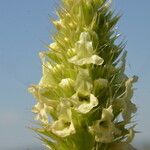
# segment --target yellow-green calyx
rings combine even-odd
[[[62,0],[62,7],[60,7],[57,13],[59,19],[52,21],[57,30],[53,37],[53,43],[49,44],[47,51],[40,52],[40,56],[42,63],[43,75],[38,85],[33,85],[28,89],[34,96],[36,98],[37,102],[32,110],[36,114],[35,119],[40,122],[41,127],[33,130],[41,134],[41,139],[45,144],[48,149],[55,150],[108,150],[112,150],[116,147],[120,146],[120,150],[129,146],[135,136],[134,125],[130,125],[132,120],[131,119],[136,111],[136,105],[131,101],[134,91],[133,84],[137,79],[136,75],[130,78],[125,74],[126,54],[123,43],[117,44],[116,40],[118,37],[115,26],[119,19],[119,16],[114,15],[110,7],[110,1],[102,0]]]

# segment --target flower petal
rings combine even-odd
[[[98,65],[102,65],[104,61],[102,58],[96,55],[92,55],[91,57],[81,58],[83,59],[79,59],[77,58],[79,57],[75,56],[70,59],[69,58],[69,62],[70,62],[76,65],[80,66],[92,64]]]
[[[79,91],[82,92],[88,93],[86,92],[90,93],[93,86],[92,84],[92,80],[89,74],[89,73],[88,69],[80,69],[75,82],[75,89],[78,93]]]
[[[112,121],[113,117],[112,106],[110,106],[110,107],[106,109],[104,108],[102,112],[101,120],[99,120],[95,121],[91,127],[89,127],[89,131],[94,135],[95,135],[95,139],[97,142],[106,143],[110,143],[112,142],[114,138],[114,134],[120,134],[119,130],[115,128],[114,123]]]

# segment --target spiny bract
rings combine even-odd
[[[53,23],[57,30],[57,31],[53,37],[53,43],[48,46],[48,50],[40,53],[43,69],[43,75],[38,85],[33,85],[28,89],[35,97],[37,100],[37,104],[33,107],[33,111],[36,115],[35,119],[40,121],[41,128],[33,129],[40,134],[41,140],[44,142],[48,149],[55,150],[111,150],[119,148],[119,150],[123,148],[126,149],[127,147],[133,139],[135,134],[134,127],[130,125],[132,116],[136,111],[136,106],[131,101],[134,89],[132,84],[137,81],[136,75],[130,78],[125,74],[126,54],[123,43],[116,44],[116,40],[118,36],[115,26],[119,19],[119,16],[114,15],[110,7],[110,2],[103,0],[62,0],[62,5],[57,12],[59,20],[53,20]]]

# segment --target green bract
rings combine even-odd
[[[130,78],[125,74],[126,54],[123,43],[116,44],[116,40],[118,37],[115,26],[118,21],[119,17],[114,15],[110,7],[110,1],[102,0],[62,0],[61,6],[57,12],[59,19],[52,21],[57,30],[53,37],[53,43],[47,46],[48,47],[47,51],[41,52],[40,57],[42,62],[43,74],[41,79],[38,85],[32,85],[28,90],[33,94],[37,101],[32,111],[36,114],[35,119],[39,121],[41,128],[33,129],[41,135],[41,139],[45,144],[48,149],[55,150],[111,150],[120,147],[120,150],[125,149],[130,146],[135,134],[134,125],[130,125],[132,120],[131,119],[136,111],[136,105],[131,100],[134,92],[133,83],[137,81],[136,75]]]

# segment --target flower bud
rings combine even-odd
[[[54,26],[55,25],[58,30],[62,29],[64,26],[62,22],[62,20],[58,20],[60,21],[53,21]]]
[[[59,48],[56,42],[52,43],[49,45],[50,49],[57,51],[58,51]]]

